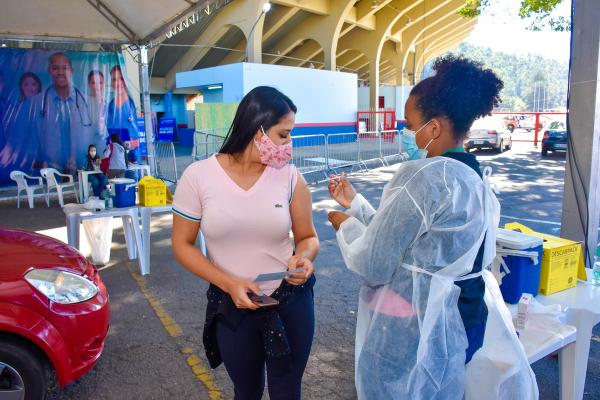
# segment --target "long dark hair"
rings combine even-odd
[[[42,88],[42,83],[40,79],[35,73],[28,71],[24,73],[23,73],[19,80],[19,88],[22,99],[25,99],[25,95],[22,86],[26,78],[32,78],[37,84],[39,89],[37,93],[38,94],[41,92]]]
[[[97,152],[96,155],[93,159],[90,155],[90,150],[93,148],[97,150],[96,146],[93,144],[91,144],[88,146],[87,159],[93,161],[99,158],[99,156]]]
[[[281,118],[290,112],[297,113],[297,108],[289,98],[275,88],[266,86],[260,86],[255,88],[245,95],[238,107],[233,121],[220,152],[220,153],[233,155],[242,153],[253,139],[256,133],[262,125],[265,132],[280,121]]]
[[[97,75],[101,77],[104,81],[104,74],[99,70],[92,70],[90,71],[89,71],[87,79],[89,86],[89,84],[94,76]],[[120,69],[119,70],[120,72]]]
[[[120,145],[125,149],[125,145],[123,141],[122,142],[121,137],[119,133],[114,133],[110,134],[110,142],[114,143],[118,143]]]

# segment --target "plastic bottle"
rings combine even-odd
[[[596,250],[596,251],[594,259],[594,263],[592,277],[592,283],[596,285],[600,285],[600,244],[599,244]]]
[[[106,187],[104,196],[105,200],[105,208],[108,209],[112,209],[113,207],[113,197],[112,190],[110,185],[107,185]]]

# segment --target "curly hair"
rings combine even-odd
[[[491,69],[484,69],[482,63],[452,55],[448,55],[437,59],[434,63],[433,68],[436,73],[433,77],[422,80],[412,89],[410,94],[415,96],[417,106],[426,120],[438,117],[446,117],[453,124],[453,133],[457,139],[462,139],[467,133],[475,119],[491,114],[492,110],[501,102],[499,94],[505,85]]]

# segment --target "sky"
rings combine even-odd
[[[476,46],[489,47],[496,51],[523,54],[536,54],[568,63],[570,47],[570,32],[553,32],[548,28],[539,32],[535,32],[525,29],[530,25],[530,21],[521,19],[518,15],[520,0],[492,0],[490,7],[482,12],[475,28],[465,42]],[[551,15],[570,17],[571,0],[564,0]]]

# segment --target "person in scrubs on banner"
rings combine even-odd
[[[107,116],[107,127],[109,132],[114,131],[119,131],[123,129],[127,130],[129,137],[121,137],[121,140],[130,142],[130,150],[137,154],[139,151],[139,133],[137,125],[137,113],[135,103],[128,93],[127,88],[120,65],[115,65],[111,70],[111,83],[114,93],[114,97],[108,105]]]
[[[87,83],[89,88],[88,103],[89,105],[95,139],[93,142],[97,149],[102,149],[108,144],[108,133],[106,123],[107,102],[105,98],[105,85],[104,74],[99,70],[93,70],[88,73]]]
[[[36,125],[36,110],[35,103],[31,100],[40,94],[42,90],[42,84],[40,78],[33,72],[27,71],[20,76],[19,83],[19,100],[10,107],[6,108],[3,120],[3,127],[5,131],[5,145],[0,151],[0,167],[9,170],[18,169],[28,173],[34,168],[38,157],[39,147]]]
[[[71,59],[61,51],[50,55],[48,62],[48,71],[52,79],[52,85],[40,94],[39,102],[40,116],[40,142],[42,159],[49,167],[53,167],[71,174],[76,172],[76,166],[84,164],[88,145],[93,142],[94,136],[92,118],[89,106],[85,96],[73,83],[73,68]]]
[[[4,116],[7,107],[7,103],[3,95],[4,83],[4,79],[2,71],[0,71],[0,150],[2,150],[5,145],[4,121]]]

